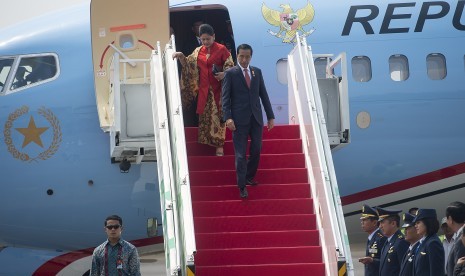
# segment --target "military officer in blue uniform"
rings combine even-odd
[[[384,236],[379,228],[378,215],[376,210],[368,205],[364,204],[362,207],[362,214],[360,218],[361,222],[361,227],[363,231],[369,234],[366,247],[366,256],[358,260],[365,265],[365,276],[379,276],[379,260],[382,248],[387,238]]]
[[[409,211],[409,213],[404,213],[403,218],[404,224],[401,226],[404,230],[405,240],[410,243],[410,245],[405,255],[401,264],[400,272],[399,276],[412,276],[414,272],[413,269],[415,253],[416,250],[419,245],[419,241],[421,237],[416,231],[415,226],[413,222],[415,216],[411,215]]]
[[[414,259],[414,273],[411,275],[420,276],[436,276],[444,274],[445,255],[443,246],[437,234],[439,227],[439,223],[437,219],[436,209],[418,209],[417,215],[413,221],[417,232],[421,237],[420,244],[416,250],[416,253]]]
[[[382,209],[378,207],[377,209],[380,223],[380,229],[387,238],[387,240],[381,251],[380,262],[380,276],[390,276],[399,275],[400,271],[400,267],[404,256],[408,250],[409,244],[404,238],[404,236],[399,229],[400,223],[400,218],[399,213],[402,211]]]

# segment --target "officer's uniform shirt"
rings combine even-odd
[[[415,249],[416,253],[414,259],[414,276],[438,276],[443,274],[444,262],[444,249],[436,233],[431,235],[426,237],[424,237],[420,240],[420,244],[416,250]]]
[[[414,258],[415,252],[420,243],[419,240],[412,245],[409,246],[408,250],[405,255],[402,262],[399,276],[410,276],[414,274],[413,270]]]
[[[388,238],[388,239],[383,247],[380,258],[380,276],[388,276],[399,275],[400,271],[400,267],[404,256],[408,250],[409,244],[404,238],[404,236],[399,229],[392,236]]]
[[[379,265],[381,250],[387,239],[381,232],[379,228],[370,234],[368,238],[368,242],[366,248],[366,256],[373,258],[373,262],[369,264],[365,264],[365,276],[379,276]]]

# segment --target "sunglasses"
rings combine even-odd
[[[120,227],[120,225],[107,225],[106,228],[110,230],[115,229],[119,229]]]

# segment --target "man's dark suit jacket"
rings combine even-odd
[[[227,34],[225,38],[221,41],[222,44],[226,46],[226,47],[231,53],[232,59],[233,57],[233,61],[236,65],[236,48],[235,43],[233,37],[229,34]]]
[[[267,91],[264,82],[261,70],[259,68],[250,66],[251,80],[251,85],[250,90],[247,86],[243,71],[239,65],[229,68],[225,73],[225,76],[222,83],[223,87],[222,93],[223,117],[224,121],[229,119],[233,119],[235,125],[244,125],[248,124],[252,114],[261,127],[263,124],[263,119],[261,103],[262,103],[268,120],[274,119],[274,115]]]
[[[403,258],[407,251],[409,246],[408,242],[404,240],[404,237],[400,230],[397,231],[392,237],[390,241],[386,241],[381,253],[380,260],[380,276],[386,276],[399,275],[401,265]]]
[[[188,56],[192,54],[195,49],[201,45],[198,40],[196,36],[192,36],[187,40],[184,41],[182,49],[183,54],[187,57]]]
[[[463,230],[462,233],[458,235],[458,237],[455,241],[453,246],[450,252],[447,262],[447,275],[449,276],[453,276],[454,274],[454,267],[456,266],[457,260],[461,257],[465,256],[465,247],[462,243],[461,238],[463,234]]]
[[[437,235],[433,234],[425,238],[421,243],[417,249],[416,254],[414,260],[414,274],[412,275],[419,276],[433,276],[440,275],[444,274],[445,255],[443,246]]]
[[[365,276],[378,276],[379,274],[379,261],[381,253],[381,251],[387,239],[383,234],[382,234],[380,229],[377,229],[376,231],[369,242],[368,242],[366,250],[366,256],[373,258],[373,262],[365,265]]]

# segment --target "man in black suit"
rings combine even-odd
[[[183,54],[187,57],[188,56],[198,47],[202,45],[201,42],[199,35],[199,26],[205,23],[201,20],[197,20],[195,21],[194,21],[191,28],[193,33],[193,35],[188,39],[184,41],[182,50]]]
[[[400,216],[397,214],[401,211],[383,209],[378,207],[377,209],[380,223],[380,229],[387,238],[387,240],[381,251],[380,262],[380,276],[388,276],[399,275],[400,271],[400,267],[404,256],[408,250],[409,244],[404,238],[404,236],[399,229],[400,223]]]
[[[454,240],[454,244],[451,249],[447,262],[447,276],[454,276],[454,268],[457,263],[458,259],[465,256],[465,246],[462,244],[461,239],[463,234],[463,230],[465,225],[465,203],[456,201],[449,204],[446,210],[447,225],[454,231],[454,235],[452,239]]]
[[[227,25],[227,28],[228,34],[225,36],[221,42],[222,44],[226,46],[226,47],[231,53],[232,59],[233,57],[233,61],[236,65],[236,49],[235,44],[233,31],[230,19],[226,21]]]
[[[223,118],[227,126],[233,133],[233,140],[235,152],[235,161],[237,180],[241,198],[248,198],[248,193],[245,184],[254,185],[259,184],[254,179],[256,173],[258,168],[262,143],[263,124],[262,103],[266,113],[268,130],[271,130],[274,126],[274,115],[267,91],[264,82],[261,70],[257,67],[249,66],[253,53],[252,46],[245,44],[240,44],[237,49],[237,55],[238,65],[227,70],[224,77],[222,85],[222,104]],[[250,151],[248,161],[246,158],[246,152],[248,139],[249,135],[251,140]]]
[[[386,241],[386,237],[384,236],[379,228],[378,215],[376,210],[368,205],[364,204],[362,207],[362,216],[360,217],[362,230],[369,234],[366,247],[366,256],[358,260],[365,265],[365,276],[379,276],[379,263],[380,259],[381,251]]]

